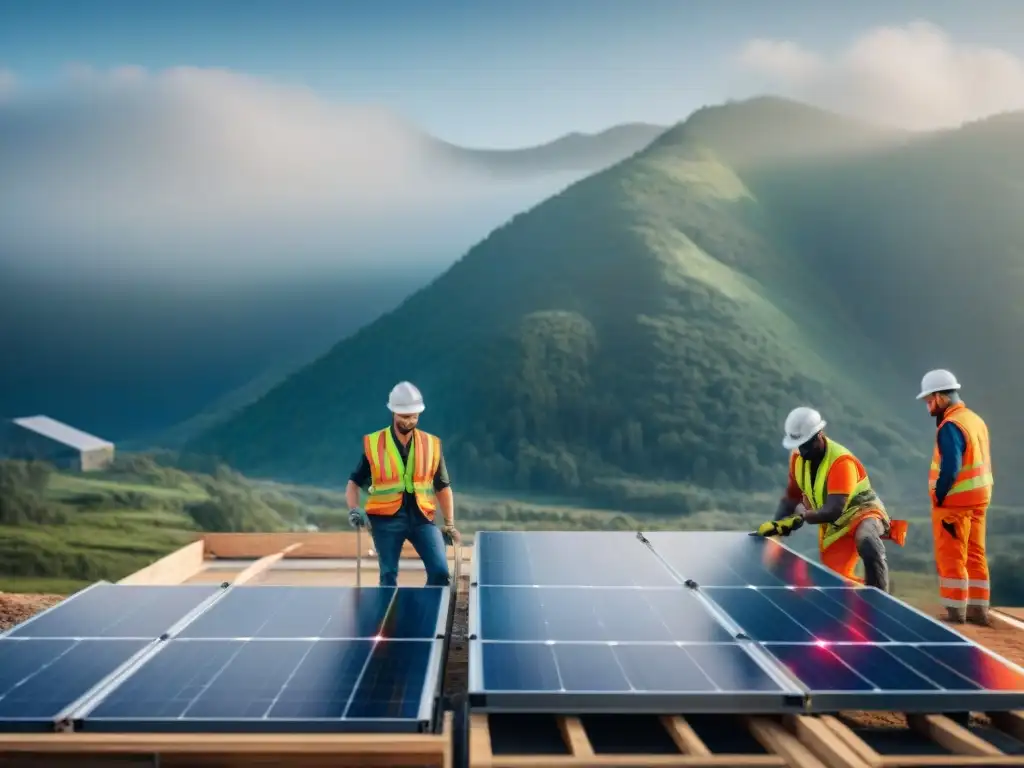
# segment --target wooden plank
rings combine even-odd
[[[558,725],[563,739],[573,757],[592,757],[595,753],[582,723],[578,717],[558,717]]]
[[[940,715],[907,715],[908,726],[913,730],[926,736],[946,749],[956,754],[982,756],[999,756],[1005,754],[993,745],[947,717]]]
[[[189,580],[203,568],[205,547],[202,539],[198,539],[120,580],[118,584],[131,585],[177,585]]]
[[[285,547],[278,552],[264,557],[249,566],[234,578],[233,585],[237,586],[246,584],[256,578],[290,553],[295,551],[303,546],[302,543],[295,542]]]
[[[824,764],[806,747],[777,723],[765,718],[749,718],[746,722],[748,728],[753,736],[770,752],[781,756],[790,768],[825,768]]]
[[[682,754],[695,755],[712,755],[711,751],[688,722],[678,716],[663,716],[660,721]]]
[[[298,559],[354,559],[357,555],[357,537],[354,531],[333,532],[224,533],[206,533],[202,535],[207,558],[226,559],[257,559],[273,554],[294,543],[301,543],[303,547],[290,557]],[[410,543],[406,542],[401,553],[402,559],[420,559]],[[462,561],[469,562],[472,557],[472,546],[462,546]],[[363,558],[367,557],[371,544],[364,542]]]
[[[485,768],[493,765],[493,755],[488,715],[484,714],[470,714],[468,739],[469,743],[469,765],[473,768]]]
[[[786,723],[799,741],[810,749],[828,768],[862,768],[866,765],[873,766],[882,766],[881,755],[874,761],[868,763],[841,738],[836,738],[835,732],[818,719],[810,716],[798,715],[787,718]]]
[[[776,755],[713,755],[617,754],[597,755],[590,757],[576,757],[569,755],[494,755],[490,763],[483,763],[491,768],[725,768],[786,768],[783,759]],[[471,768],[477,768],[478,763],[470,762]]]
[[[393,764],[439,765],[447,735],[360,734],[206,734],[66,733],[62,734],[0,734],[0,756],[16,753],[65,754],[172,754],[183,755],[228,754],[252,756],[262,754],[285,755],[334,755],[338,761],[348,765],[361,756],[393,759]]]
[[[826,715],[820,718],[823,724],[848,747],[853,750],[867,765],[880,765],[883,757],[835,716]]]

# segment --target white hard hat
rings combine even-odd
[[[417,387],[407,381],[399,382],[391,391],[388,400],[387,406],[390,411],[401,414],[417,414],[422,412],[425,408],[422,395]]]
[[[808,441],[825,427],[826,423],[818,411],[809,407],[798,407],[791,411],[785,421],[785,434],[782,444],[785,449],[792,450]]]
[[[921,380],[921,391],[916,399],[922,399],[931,394],[942,391],[953,390],[959,390],[961,386],[954,375],[950,371],[943,369],[930,370]]]

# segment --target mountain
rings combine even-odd
[[[941,133],[908,135],[861,124],[792,101],[763,98],[700,110],[623,162],[584,179],[492,232],[442,276],[187,447],[191,451],[219,456],[248,473],[319,482],[343,482],[362,432],[387,424],[386,393],[397,380],[413,379],[428,398],[423,425],[444,437],[456,484],[572,494],[645,506],[665,480],[713,490],[777,489],[786,471],[781,424],[792,406],[809,403],[822,409],[833,435],[860,455],[886,494],[922,496],[934,425],[914,397],[923,371],[946,365],[960,374],[966,399],[990,420],[999,470],[1021,454],[1013,439],[1023,425],[1012,398],[1024,372],[1015,342],[1024,330],[1024,219],[1018,215],[1024,183],[1024,129],[1013,115]]]
[[[503,178],[560,171],[584,171],[591,173],[623,160],[645,147],[666,130],[666,127],[643,123],[632,123],[615,126],[595,134],[574,132],[539,146],[504,150],[464,148],[433,139],[429,140],[430,148],[444,162],[467,171],[472,171],[497,178]]]
[[[151,442],[170,427],[175,441],[230,412],[379,315],[448,267],[456,256],[519,211],[641,148],[663,130],[653,126],[622,126],[594,136],[571,135],[542,146],[502,152],[466,149],[441,142],[384,110],[332,104],[216,73],[182,72],[163,79],[77,93],[54,92],[0,104],[0,284],[5,288],[0,307],[0,360],[15,361],[0,379],[0,418],[42,412],[114,440]],[[175,428],[203,410],[202,419]]]

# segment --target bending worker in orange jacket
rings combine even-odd
[[[929,484],[932,507],[932,527],[941,599],[951,622],[987,624],[990,595],[990,586],[985,544],[985,518],[994,483],[991,461],[988,429],[984,420],[962,402],[958,392],[961,386],[951,372],[941,369],[928,372],[923,378],[918,399],[924,400],[929,412],[936,420],[937,432],[929,474]]]
[[[788,483],[785,495],[780,501],[774,522],[763,525],[758,531],[761,535],[772,535],[771,527],[775,526],[782,536],[808,523],[819,525],[819,550],[822,563],[845,578],[889,591],[888,567],[883,539],[891,539],[902,547],[906,533],[906,522],[890,519],[884,506],[872,487],[865,467],[849,450],[823,433],[826,423],[816,409],[800,407],[793,410],[786,419],[783,447],[791,451]],[[865,580],[853,575],[859,558],[864,562]]]

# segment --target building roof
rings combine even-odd
[[[78,450],[85,451],[109,447],[113,447],[113,443],[89,434],[46,416],[38,415],[29,417],[17,418],[12,421],[19,426]]]

